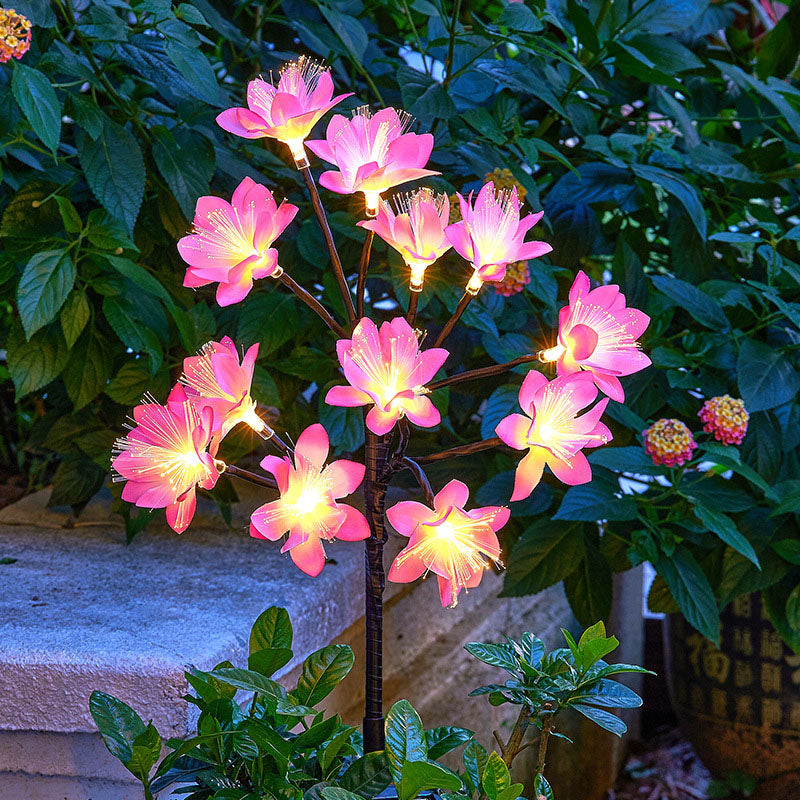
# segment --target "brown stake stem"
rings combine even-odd
[[[317,314],[335,335],[341,338],[345,338],[346,334],[342,327],[338,324],[329,312],[305,289],[284,272],[279,278],[280,282],[290,290],[296,296]]]
[[[227,464],[215,459],[215,465],[220,471],[254,484],[273,489],[277,489],[277,484],[274,479],[256,474],[232,465]]]
[[[344,302],[351,327],[355,324],[356,318],[352,298],[344,273],[342,265],[332,234],[310,167],[306,165],[300,169],[310,196],[313,207],[330,254],[334,272]]]
[[[419,464],[426,464],[451,458],[465,455],[469,455],[504,444],[499,437],[492,437],[482,441],[454,447],[440,452],[415,458],[415,461]]]
[[[368,229],[366,238],[363,246],[359,268],[356,292],[356,298],[357,318],[360,319],[364,316],[365,294],[365,288],[370,259],[371,249],[374,237],[374,232]]]
[[[465,292],[458,304],[457,308],[440,333],[433,345],[434,348],[439,348],[449,335],[463,314],[470,302],[474,299],[475,295]]]
[[[413,327],[416,320],[418,304],[420,292],[411,291],[410,294],[407,318],[408,323]]]
[[[427,477],[421,466],[414,460],[408,457],[404,457],[397,462],[399,467],[407,469],[412,472],[417,482],[425,497],[426,503],[432,507],[434,503],[434,493]]]
[[[428,385],[427,389],[431,391],[458,383],[474,380],[501,374],[509,371],[519,365],[539,360],[538,354],[529,354],[505,363],[467,371],[442,379]]]

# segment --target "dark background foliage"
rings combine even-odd
[[[437,137],[431,165],[443,174],[431,184],[449,192],[475,189],[496,166],[511,169],[533,208],[546,210],[537,234],[555,245],[551,256],[531,263],[531,282],[523,293],[504,299],[487,286],[449,343],[448,372],[503,361],[553,342],[558,309],[579,266],[597,280],[614,280],[653,320],[643,343],[655,366],[624,381],[628,402],[608,406],[615,441],[592,455],[594,482],[567,489],[548,477],[528,501],[513,504],[507,539],[507,595],[527,594],[563,579],[576,616],[588,623],[609,613],[612,573],[649,559],[660,573],[649,599],[655,609],[680,611],[712,640],[718,633],[718,607],[740,593],[762,589],[774,622],[788,641],[800,646],[799,427],[800,270],[797,165],[800,152],[800,92],[792,75],[797,60],[800,5],[766,33],[754,4],[695,0],[599,0],[514,3],[334,0],[269,2],[28,0],[14,4],[35,23],[33,47],[21,62],[0,66],[0,207],[0,328],[5,346],[0,401],[3,464],[27,472],[32,487],[53,477],[53,502],[81,506],[107,482],[108,452],[128,410],[146,390],[162,401],[185,356],[210,338],[231,334],[239,344],[261,343],[254,393],[262,403],[280,408],[279,427],[293,434],[319,417],[342,452],[359,450],[362,432],[357,413],[320,403],[334,372],[331,336],[305,308],[266,280],[239,306],[219,309],[211,291],[181,289],[184,268],[174,245],[189,227],[196,197],[209,191],[227,196],[246,174],[308,210],[297,175],[281,146],[228,138],[213,122],[220,109],[240,103],[246,81],[303,51],[329,62],[339,87],[356,93],[343,107],[401,105]],[[641,446],[641,431],[657,417],[679,417],[698,433],[702,399],[727,392],[743,398],[752,417],[742,447],[723,447],[701,433],[693,471],[654,468]],[[446,417],[438,430],[415,432],[412,454],[491,436],[497,420],[514,409],[520,375],[464,385],[437,400]],[[315,221],[303,212],[279,243],[281,265],[334,308],[340,304]],[[515,460],[501,452],[448,465],[430,476],[437,488],[453,468],[476,489],[479,503],[508,501]],[[434,330],[456,305],[467,272],[454,256],[437,265],[421,302],[421,318]],[[406,277],[394,255],[378,247],[369,289],[376,317],[407,302]],[[324,194],[345,263],[355,269],[362,239],[354,200]],[[226,439],[227,458],[246,455],[255,444],[243,433]],[[148,517],[119,504],[132,536]],[[236,495],[224,480],[213,494],[223,509]]]

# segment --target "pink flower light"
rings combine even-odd
[[[379,330],[373,321],[366,317],[361,319],[353,332],[352,339],[337,340],[338,357],[349,386],[335,386],[328,391],[325,400],[329,405],[351,407],[374,404],[366,416],[367,427],[377,435],[388,433],[402,416],[407,416],[411,422],[421,427],[432,427],[440,423],[440,414],[428,397],[424,385],[432,379],[449,354],[444,348],[433,348],[420,352],[417,336],[404,317],[397,317],[390,322],[384,322]]]
[[[287,457],[266,456],[260,465],[275,476],[280,494],[280,499],[261,506],[251,516],[250,534],[254,537],[277,541],[288,531],[289,536],[281,549],[281,553],[289,552],[294,563],[304,572],[312,577],[319,574],[325,563],[325,552],[323,542],[338,539],[349,541],[363,540],[370,536],[368,524],[364,516],[352,506],[336,503],[338,499],[354,492],[363,480],[365,466],[349,460],[337,460],[325,466],[329,450],[329,437],[323,426],[317,423],[306,428],[298,439],[294,451],[294,463]]]
[[[180,239],[178,243],[179,253],[188,266],[183,286],[198,287],[219,281],[216,297],[220,306],[226,306],[242,301],[252,288],[254,279],[280,276],[283,271],[277,264],[278,252],[271,246],[296,215],[298,208],[284,201],[278,208],[270,190],[246,176],[234,192],[231,203],[214,196],[203,196],[197,202],[192,233]]]
[[[449,221],[449,202],[446,194],[435,195],[430,189],[424,188],[407,195],[395,195],[395,212],[386,200],[381,201],[377,216],[374,220],[362,221],[357,224],[375,233],[400,254],[411,271],[410,287],[412,291],[421,291],[426,268],[452,247],[444,233]]]
[[[288,63],[280,69],[278,86],[258,78],[248,83],[247,96],[247,108],[237,107],[227,109],[217,116],[217,123],[226,131],[245,138],[254,139],[268,137],[277,139],[287,144],[299,166],[307,164],[303,143],[319,119],[339,102],[353,93],[347,93],[333,97],[334,85],[328,68],[305,57],[300,57],[297,61]]]
[[[256,413],[256,404],[250,392],[259,345],[255,344],[250,347],[240,362],[235,343],[228,337],[224,337],[221,342],[210,341],[203,346],[198,355],[184,359],[184,369],[181,380],[189,400],[201,413],[204,408],[210,408],[213,413],[211,454],[215,454],[219,443],[230,430],[240,422],[244,422],[257,432],[264,431],[267,425]]]
[[[569,305],[561,309],[559,317],[558,345],[544,352],[542,360],[557,360],[557,375],[566,375],[585,370],[591,373],[597,386],[613,400],[624,402],[624,393],[619,377],[631,374],[649,366],[652,362],[641,350],[637,340],[647,328],[650,318],[638,309],[626,307],[626,299],[617,285],[604,285],[590,291],[589,277],[582,271],[578,272],[569,294]]]
[[[400,534],[410,537],[409,543],[396,557],[388,574],[389,580],[401,583],[413,582],[430,570],[437,575],[442,606],[454,607],[460,590],[476,587],[492,560],[499,565],[501,550],[496,533],[509,519],[510,513],[507,507],[485,507],[464,511],[469,495],[468,487],[460,481],[452,480],[435,496],[433,509],[415,501],[403,501],[387,509],[386,514],[389,521]]]
[[[560,377],[548,382],[545,376],[533,369],[525,378],[519,392],[519,402],[524,414],[511,414],[500,421],[495,430],[503,442],[516,450],[529,450],[517,467],[512,502],[528,497],[541,479],[544,465],[548,465],[558,479],[570,486],[591,481],[591,468],[581,448],[596,447],[611,440],[612,436],[607,427],[599,420],[609,401],[606,397],[579,418],[577,412],[595,400],[598,392],[591,375],[585,373]]]
[[[211,437],[213,413],[210,408],[198,409],[189,401],[181,385],[177,384],[172,390],[164,407],[150,398],[133,410],[135,425],[127,436],[116,441],[112,466],[115,481],[127,480],[121,498],[140,507],[153,508],[166,508],[167,523],[178,533],[185,531],[194,515],[196,503],[195,490],[198,485],[205,489],[213,488],[219,475],[212,458],[206,451]]]
[[[508,263],[532,259],[543,255],[553,250],[549,244],[539,241],[524,242],[525,234],[543,217],[543,211],[520,218],[520,204],[516,188],[496,190],[491,180],[482,187],[472,206],[472,192],[466,200],[458,193],[462,220],[447,226],[446,234],[456,251],[472,265],[474,271],[466,290],[475,295],[484,281],[501,281],[504,277]]]
[[[319,157],[337,167],[339,171],[326,171],[320,177],[320,183],[331,191],[343,194],[350,194],[360,191],[364,193],[368,215],[374,216],[378,209],[380,193],[400,184],[439,173],[425,168],[433,148],[433,135],[405,132],[411,119],[409,115],[391,108],[382,109],[373,115],[365,105],[355,111],[351,120],[336,114],[328,124],[325,140],[312,140],[307,142],[307,147]]]

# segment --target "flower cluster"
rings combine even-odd
[[[491,172],[487,173],[484,178],[484,182],[490,182],[499,190],[505,189],[506,190],[516,189],[520,202],[524,201],[527,195],[527,189],[516,179],[511,171],[507,168],[502,168],[498,167]]]
[[[651,457],[655,465],[661,465],[670,467],[681,466],[690,460],[697,445],[690,430],[681,420],[663,418],[658,420],[643,432],[645,450]]]
[[[531,278],[529,268],[526,261],[519,261],[507,265],[506,273],[503,279],[495,285],[495,290],[497,294],[508,297],[523,291],[525,287],[530,283]]]
[[[32,28],[31,23],[26,17],[12,9],[6,9],[0,8],[0,63],[5,63],[13,58],[19,60],[29,50],[32,36]]]
[[[703,423],[703,430],[708,433],[712,433],[715,439],[727,445],[736,444],[741,444],[747,431],[749,415],[745,408],[743,400],[737,398],[733,398],[727,395],[711,398],[704,403],[698,415]]]

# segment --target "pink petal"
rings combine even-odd
[[[434,502],[434,507],[438,513],[444,511],[451,507],[463,509],[469,498],[469,489],[464,483],[456,479],[452,479],[435,495]]]
[[[321,468],[324,464],[327,458],[329,451],[329,439],[326,429],[319,423],[315,423],[306,428],[300,435],[297,440],[295,447],[295,453],[306,459],[317,468]]]
[[[305,542],[294,547],[290,551],[290,556],[297,567],[302,571],[312,577],[316,577],[322,570],[325,564],[325,551],[319,537],[311,535]]]
[[[246,176],[242,180],[233,193],[231,201],[231,205],[240,210],[240,213],[243,209],[245,197],[251,188],[259,185],[252,179]]]
[[[183,283],[183,287],[196,288],[204,286],[212,282],[211,280],[200,277],[189,267],[186,272]]]
[[[333,149],[327,140],[307,140],[304,145],[321,159],[330,163],[335,164],[336,160]]]
[[[230,133],[246,138],[255,139],[267,136],[265,123],[261,118],[244,108],[232,108],[224,111],[217,116],[216,121],[219,126]]]
[[[522,410],[528,412],[533,404],[535,394],[548,383],[547,378],[541,373],[536,370],[530,370],[524,379],[519,392],[519,402]]]
[[[528,448],[527,437],[532,421],[529,417],[518,414],[511,414],[501,420],[495,428],[495,432],[505,444],[519,450]]]
[[[449,355],[449,351],[443,348],[431,348],[420,353],[416,376],[421,386],[432,380],[437,372],[443,365]]]
[[[558,393],[560,406],[574,414],[594,401],[597,395],[597,389],[591,376],[587,371],[555,378],[550,384],[551,390]]]
[[[332,171],[327,171],[322,173],[319,179],[319,184],[333,192],[344,194],[349,194],[354,191],[352,187],[345,183],[343,173]]]
[[[546,455],[545,449],[534,445],[516,468],[514,488],[510,501],[517,501],[527,498],[539,482],[542,476]]]
[[[332,495],[337,499],[353,493],[362,482],[365,472],[365,465],[347,459],[340,459],[331,463],[325,470],[325,474],[329,482]]]
[[[460,256],[469,262],[473,262],[475,254],[471,237],[463,220],[449,225],[445,230],[445,235]]]
[[[194,515],[196,506],[196,494],[193,486],[190,491],[185,494],[181,500],[171,505],[166,508],[166,519],[168,524],[176,533],[181,534],[187,529]]]
[[[647,328],[650,322],[650,317],[640,310],[633,308],[627,308],[619,314],[626,331],[635,339],[640,338]]]
[[[268,455],[261,460],[260,464],[261,468],[273,475],[277,482],[280,493],[283,494],[288,490],[289,476],[291,468],[288,459],[272,455]]]
[[[386,511],[386,516],[390,523],[398,533],[409,537],[419,525],[431,519],[435,516],[433,511],[425,505],[415,501],[402,501],[390,507]]]
[[[273,97],[270,112],[273,126],[283,125],[293,117],[299,116],[305,112],[302,104],[298,98],[287,92],[281,91],[277,91]]]
[[[571,463],[551,456],[547,458],[547,464],[559,480],[568,485],[574,485],[583,484],[591,481],[592,475],[590,466],[584,454],[579,450],[571,460]]]
[[[552,246],[545,242],[537,241],[530,241],[522,244],[516,254],[516,260],[527,260],[536,258],[546,254],[553,250]]]
[[[261,506],[252,513],[251,518],[250,535],[256,538],[261,538],[276,541],[282,537],[289,529],[291,524],[290,518],[283,509],[283,504],[281,500],[276,500]]]
[[[364,392],[351,386],[334,386],[329,389],[324,401],[330,406],[351,407],[362,406],[372,402],[371,397]]]
[[[594,304],[606,309],[610,309],[618,298],[619,294],[619,287],[612,284],[610,285],[602,285],[590,292],[586,298],[586,302]]]
[[[360,541],[369,538],[370,534],[370,530],[367,520],[361,512],[349,505],[343,504],[338,507],[344,512],[344,519],[341,524],[336,533],[336,537],[343,541]]]
[[[242,301],[249,293],[254,285],[249,271],[242,275],[239,281],[234,283],[222,282],[218,285],[216,296],[217,302],[222,308]]]
[[[410,400],[403,401],[401,403],[407,417],[412,423],[421,427],[433,427],[437,425],[441,422],[441,416],[439,411],[427,396],[418,396]],[[374,407],[370,413],[376,409]]]
[[[395,410],[383,411],[376,406],[373,406],[368,413],[366,419],[366,425],[372,432],[378,435],[382,435],[391,431],[398,419],[400,414],[399,410]]]
[[[569,293],[569,304],[574,305],[577,300],[583,295],[587,294],[590,289],[590,282],[588,277],[581,269],[577,274]]]
[[[598,388],[611,399],[621,403],[624,402],[625,396],[623,388],[618,377],[593,371],[592,372],[594,380]]]
[[[391,566],[387,576],[388,580],[398,583],[408,583],[418,579],[426,572],[427,568],[425,564],[418,554],[410,552],[410,548],[406,548],[398,554]]]
[[[453,593],[453,582],[448,578],[438,575],[437,578],[441,604],[445,608],[453,607],[454,601],[460,590],[459,586],[455,591],[455,597]]]

